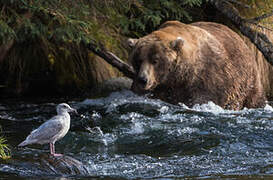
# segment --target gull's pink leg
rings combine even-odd
[[[53,145],[54,146],[52,143],[48,143],[50,144],[50,154],[53,155],[54,155]]]
[[[51,154],[55,157],[64,156],[61,154],[56,154],[55,151],[55,143],[53,141],[52,146],[53,154]]]

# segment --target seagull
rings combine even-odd
[[[31,144],[44,144],[49,143],[50,145],[50,154],[54,156],[54,157],[61,156],[63,155],[61,154],[56,154],[55,151],[55,142],[64,137],[67,133],[70,127],[70,117],[69,112],[73,112],[77,113],[77,111],[69,106],[69,105],[65,103],[62,103],[57,105],[56,109],[57,111],[57,115],[53,117],[49,120],[44,123],[38,128],[32,131],[23,142],[18,145],[19,146],[25,146]]]

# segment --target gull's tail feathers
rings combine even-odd
[[[22,142],[17,146],[21,146],[19,147],[24,146],[25,146],[31,143],[28,142],[28,140],[26,140]]]

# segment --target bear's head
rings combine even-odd
[[[180,36],[173,40],[169,41],[163,41],[156,38],[152,38],[148,37],[150,38],[130,39],[128,40],[128,44],[132,49],[130,56],[130,60],[136,72],[136,76],[133,82],[132,89],[134,92],[142,94],[153,90],[159,85],[168,84],[168,77],[174,66],[176,62],[179,52],[183,48],[184,41]]]

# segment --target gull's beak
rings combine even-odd
[[[71,107],[70,112],[75,112],[73,113],[78,114],[77,110],[73,108],[72,109]]]

